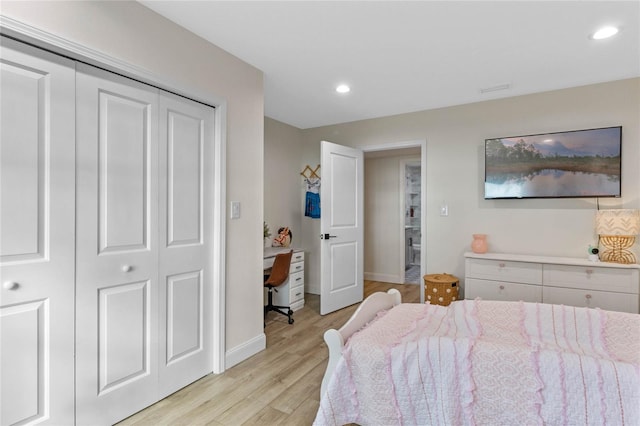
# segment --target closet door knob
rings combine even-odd
[[[121,269],[124,272],[129,272],[133,270],[133,267],[130,265],[123,265]]]
[[[5,281],[3,284],[3,288],[6,290],[17,290],[19,287],[19,283],[11,281]]]

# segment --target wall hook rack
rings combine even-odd
[[[315,169],[313,169],[308,165],[306,165],[302,172],[300,174],[304,177],[308,179],[312,178],[314,177],[319,179],[320,177],[318,173],[319,168],[320,170],[320,165],[318,164]]]

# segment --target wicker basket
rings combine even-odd
[[[447,306],[452,302],[458,300],[459,279],[452,275],[444,273],[442,274],[428,274],[423,277],[425,285],[425,302],[438,305]]]

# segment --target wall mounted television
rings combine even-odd
[[[617,197],[621,197],[621,158],[622,126],[612,127],[489,139],[485,139],[485,167],[484,198],[491,199]]]

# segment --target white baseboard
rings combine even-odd
[[[225,370],[230,368],[239,363],[247,359],[266,348],[266,335],[263,333],[250,340],[226,352],[225,357]]]
[[[397,275],[384,274],[368,272],[364,272],[364,280],[384,282],[396,284],[403,284],[403,278]]]

